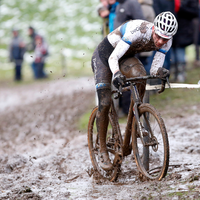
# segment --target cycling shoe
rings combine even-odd
[[[100,164],[99,164],[103,170],[108,171],[112,169],[113,167],[113,166],[109,157],[108,153],[106,152],[102,153],[101,152],[100,160]]]

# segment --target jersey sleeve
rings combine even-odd
[[[127,43],[123,41],[125,40],[121,40],[117,45],[114,50],[110,56],[108,60],[109,65],[112,73],[115,74],[118,70],[119,72],[119,66],[118,61],[125,53],[129,48],[131,46]]]
[[[171,39],[164,45],[162,45],[164,46],[156,51],[158,52],[156,52],[151,66],[150,73],[152,75],[156,75],[158,68],[163,67],[164,61],[165,61],[165,57],[167,53],[171,47],[172,43],[172,39]]]
[[[122,37],[121,39],[110,56],[108,60],[109,65],[111,70],[113,74],[119,71],[119,66],[118,61],[126,52],[129,49],[132,42],[138,38],[137,34],[135,34],[131,33],[128,26],[128,22],[121,26],[120,31],[122,35]]]

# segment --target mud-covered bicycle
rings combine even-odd
[[[140,174],[148,178],[148,179],[159,180],[166,176],[169,164],[169,145],[167,131],[163,120],[160,114],[153,106],[148,103],[143,103],[139,95],[137,87],[138,82],[150,79],[158,79],[158,77],[149,75],[149,76],[130,78],[126,79],[126,87],[121,88],[118,90],[113,90],[114,98],[118,98],[122,93],[122,91],[131,90],[131,101],[124,135],[121,135],[120,124],[119,126],[118,118],[113,101],[112,101],[109,113],[109,124],[107,134],[106,144],[113,167],[110,171],[105,171],[99,166],[100,158],[100,144],[96,126],[96,117],[98,106],[93,109],[89,119],[88,128],[88,143],[89,151],[92,163],[94,169],[101,177],[112,181],[116,180],[120,171],[121,165],[124,157],[130,155],[133,149],[135,161]],[[157,92],[162,93],[165,89],[166,79],[162,79],[161,89]]]

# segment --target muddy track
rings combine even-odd
[[[102,180],[97,180],[90,174],[91,164],[87,144],[87,132],[78,130],[77,125],[77,121],[81,115],[93,105],[95,101],[94,86],[93,78],[82,78],[77,80],[57,80],[50,82],[39,82],[32,85],[24,86],[19,86],[12,88],[0,88],[1,95],[0,102],[0,109],[1,113],[0,120],[0,147],[0,199],[32,199],[36,200],[43,199],[47,200],[54,199],[58,200],[71,199],[181,199],[200,199],[200,142],[199,137],[200,133],[199,106],[195,105],[197,110],[196,114],[189,117],[182,114],[172,118],[164,119],[168,130],[170,146],[170,166],[167,177],[160,181],[147,181],[138,179],[138,172],[132,156],[125,158],[119,178],[117,182],[113,183]]]

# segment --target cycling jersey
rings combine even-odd
[[[105,44],[106,40],[105,38],[99,46],[100,47],[104,46],[105,48],[98,48],[99,54],[102,60],[108,59],[109,66],[113,74],[119,70],[119,60],[127,57],[131,57],[138,53],[143,52],[151,51],[153,50],[157,50],[150,70],[150,74],[155,75],[157,72],[158,68],[163,66],[165,55],[170,48],[172,44],[172,39],[168,40],[169,41],[160,48],[157,48],[154,43],[152,36],[153,27],[153,23],[143,20],[130,20],[119,27],[112,32],[108,34],[107,39],[110,44],[113,48],[109,48],[109,53],[107,49],[105,54],[106,46]],[[108,57],[109,54],[109,59]]]

